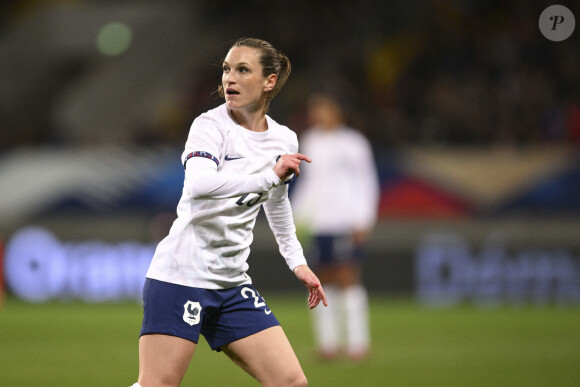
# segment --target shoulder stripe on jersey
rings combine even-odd
[[[186,164],[189,159],[193,157],[204,157],[209,159],[213,161],[219,166],[219,161],[216,157],[209,153],[204,151],[196,151],[189,154],[188,154],[183,163],[184,169],[186,169]]]

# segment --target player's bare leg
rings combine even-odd
[[[138,383],[143,387],[178,386],[183,378],[196,348],[196,344],[188,340],[173,336],[157,334],[142,335],[139,342],[139,374]]]
[[[263,386],[290,387],[307,386],[308,383],[300,364],[283,330],[279,325],[241,339],[222,347],[223,352],[233,360],[238,365],[260,382]]]

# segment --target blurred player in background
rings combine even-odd
[[[299,362],[285,334],[273,313],[255,288],[247,272],[252,232],[259,210],[262,204],[283,256],[296,277],[309,289],[308,307],[313,308],[321,302],[327,304],[320,281],[307,265],[302,248],[296,236],[286,181],[292,175],[298,176],[301,161],[311,160],[298,152],[298,141],[295,133],[274,121],[266,114],[270,102],[283,86],[290,72],[290,63],[287,57],[266,42],[258,39],[241,39],[232,46],[223,62],[222,82],[217,92],[226,99],[224,104],[201,115],[192,124],[181,160],[185,168],[184,189],[177,208],[178,216],[167,235],[158,245],[148,272],[143,292],[144,314],[139,345],[139,380],[134,386],[176,386],[180,384],[196,348],[201,333],[214,351],[222,351],[264,386],[305,386],[307,381]]]
[[[315,94],[308,101],[308,116],[312,127],[300,138],[301,151],[312,157],[312,164],[304,166],[291,197],[300,240],[310,246],[310,257],[323,284],[330,304],[328,308],[318,308],[314,314],[314,330],[320,355],[325,359],[333,359],[343,351],[352,360],[361,360],[369,353],[370,342],[368,299],[367,292],[361,281],[360,261],[362,257],[363,245],[376,222],[379,197],[379,182],[371,147],[367,139],[359,132],[345,124],[344,110],[336,99],[329,94]]]

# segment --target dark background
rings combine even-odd
[[[551,42],[538,29],[538,17],[551,1],[368,1],[225,2],[205,1],[4,1],[0,7],[0,237],[6,246],[16,232],[29,225],[41,225],[63,242],[82,243],[87,241],[155,243],[165,233],[175,211],[183,176],[178,160],[193,118],[221,103],[215,91],[220,80],[222,58],[235,40],[246,35],[267,40],[290,57],[293,68],[288,84],[271,105],[269,115],[301,134],[307,127],[304,104],[311,93],[322,90],[334,93],[348,108],[349,123],[366,134],[372,143],[382,188],[380,220],[370,240],[364,265],[366,281],[374,291],[395,294],[419,293],[417,264],[424,241],[442,234],[465,242],[480,274],[485,272],[489,258],[483,252],[499,238],[507,257],[499,259],[500,272],[531,250],[537,256],[566,252],[573,263],[570,278],[560,276],[557,264],[545,266],[553,274],[545,291],[550,299],[558,299],[558,283],[570,283],[564,299],[578,303],[580,291],[578,252],[580,228],[580,35],[577,30],[563,42]],[[256,282],[270,289],[296,290],[263,220],[259,218],[250,266]],[[540,293],[539,269],[528,273],[524,293],[530,300]],[[115,48],[129,34],[128,46],[113,55],[99,49],[99,36]],[[503,284],[498,296],[505,298],[510,281],[491,269],[489,279]],[[455,281],[453,268],[441,266],[440,278],[448,283]],[[579,16],[578,2],[557,2]],[[122,26],[107,37],[105,27],[114,22]],[[468,298],[480,293],[473,289],[464,292]]]

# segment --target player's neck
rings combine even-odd
[[[262,111],[248,111],[239,109],[241,110],[229,110],[230,116],[241,126],[251,131],[258,132],[265,132],[268,128],[266,118]]]
[[[339,120],[328,120],[330,121],[322,122],[320,125],[320,126],[324,131],[329,132],[334,130],[338,128],[343,125],[343,122]]]

